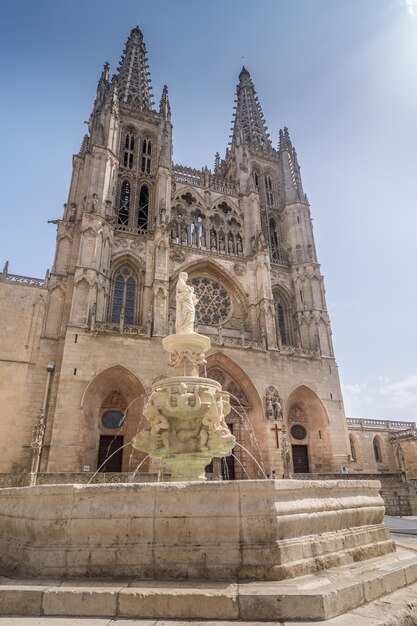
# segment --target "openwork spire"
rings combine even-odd
[[[250,146],[256,149],[268,152],[273,150],[265,121],[259,101],[257,97],[253,82],[247,69],[243,66],[239,76],[239,83],[237,86],[236,103],[232,139],[232,146],[237,143],[242,139]]]
[[[299,164],[296,151],[292,144],[288,130],[286,127],[279,132],[279,153],[281,154],[283,161],[285,188],[285,193],[288,201],[296,202],[297,201],[307,201],[303,189]]]
[[[135,26],[132,30],[128,39],[118,67],[117,80],[119,91],[120,101],[133,104],[144,110],[151,110],[153,106],[149,67],[147,57],[146,48],[143,39],[143,34],[139,28]]]

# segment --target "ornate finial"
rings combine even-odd
[[[215,157],[214,170],[214,174],[219,174],[220,172],[220,156],[219,152],[216,152]]]

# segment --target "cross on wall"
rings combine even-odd
[[[276,447],[279,448],[279,434],[278,434],[280,430],[277,423],[275,423],[273,427],[272,426],[271,431],[275,432],[276,442]]]

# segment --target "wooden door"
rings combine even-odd
[[[293,461],[294,473],[309,473],[308,449],[308,445],[292,445],[292,453]]]
[[[100,472],[122,472],[122,465],[123,449],[121,449],[123,445],[123,436],[114,436],[102,435],[100,438],[98,458],[98,467]]]

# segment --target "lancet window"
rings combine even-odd
[[[138,229],[146,231],[148,229],[149,211],[149,188],[145,185],[143,185],[140,190],[139,195],[138,214],[137,225]]]
[[[145,138],[142,143],[142,156],[141,171],[144,173],[150,174],[151,168],[151,141],[149,138]]]
[[[274,205],[274,195],[273,191],[272,180],[270,176],[269,175],[265,175],[265,184],[266,202],[268,207],[272,208]]]
[[[286,326],[285,321],[283,305],[279,302],[275,302],[276,327],[280,335],[282,344],[284,345],[288,345],[288,339]]]
[[[353,462],[357,462],[357,457],[355,445],[355,442],[352,436],[350,436],[349,439],[350,442],[351,456]]]
[[[224,201],[210,214],[206,215],[198,208],[192,206],[186,207],[181,204],[172,210],[171,241],[180,245],[193,247],[211,251],[222,254],[236,256],[243,256],[243,244],[241,219],[234,215],[234,211]]]
[[[373,447],[374,455],[376,462],[380,463],[382,462],[382,458],[381,449],[379,441],[377,437],[375,437],[373,441]]]
[[[135,139],[133,133],[126,133],[125,138],[124,151],[123,162],[123,166],[133,170],[134,151],[135,143]]]
[[[113,323],[120,323],[122,317],[125,324],[130,325],[134,324],[135,320],[136,306],[137,282],[135,277],[129,267],[123,266],[117,273],[114,278],[114,283],[112,307],[112,311],[111,318]]]
[[[281,345],[294,345],[293,336],[293,332],[290,313],[286,304],[285,300],[281,297],[279,293],[274,293],[275,320],[276,330]]]
[[[118,225],[127,226],[129,221],[129,214],[131,194],[131,187],[129,181],[123,181],[121,188],[120,199],[119,203],[118,216]]]

